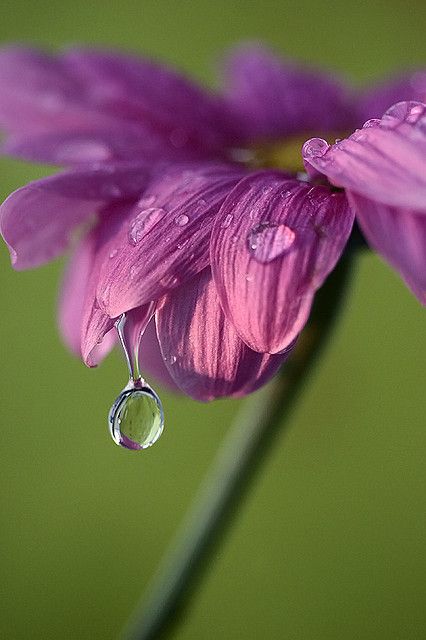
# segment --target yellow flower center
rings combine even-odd
[[[303,172],[305,171],[301,152],[304,142],[312,137],[321,137],[331,144],[338,139],[345,137],[346,134],[334,132],[320,133],[316,132],[299,135],[290,136],[282,140],[257,144],[250,147],[245,156],[242,153],[241,158],[249,166],[253,168],[274,168],[293,173]]]

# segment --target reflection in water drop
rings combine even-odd
[[[164,209],[152,207],[140,211],[131,222],[129,228],[129,242],[132,246],[138,244],[145,235],[162,219],[165,214]]]
[[[266,264],[287,253],[293,247],[296,237],[295,231],[288,226],[283,224],[275,224],[268,222],[264,222],[257,225],[251,230],[247,238],[248,249],[254,259],[261,263]]]
[[[142,378],[139,371],[139,344],[145,329],[155,310],[155,305],[151,304],[122,315],[116,323],[116,327],[126,359],[130,376],[130,381],[116,399],[109,413],[108,422],[111,435],[115,443],[131,450],[141,450],[149,447],[157,441],[163,431],[164,423],[164,415],[161,401],[157,394]]]
[[[139,384],[135,384],[131,381],[127,387],[123,390],[114,403],[110,411],[108,420],[111,435],[116,444],[132,450],[140,450],[152,446],[158,439],[163,431],[164,423],[164,416],[161,402],[155,391],[140,379]]]
[[[304,159],[309,160],[309,158],[318,158],[324,156],[327,151],[330,147],[329,143],[325,140],[321,138],[312,138],[305,142],[302,149],[302,154]]]

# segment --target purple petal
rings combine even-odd
[[[64,341],[68,347],[75,355],[80,356],[81,352],[81,325],[85,294],[88,280],[93,260],[92,244],[85,238],[79,244],[73,254],[66,268],[63,279],[59,301],[58,310],[58,314],[59,328]]]
[[[287,347],[301,331],[307,320],[314,294],[334,267],[342,252],[352,227],[353,217],[343,193],[332,193],[328,187],[311,185],[292,179],[287,179],[277,172],[265,172],[255,174],[241,181],[234,189],[223,204],[214,226],[211,245],[211,258],[213,274],[224,310],[242,339],[253,349],[260,352],[276,353]]]
[[[373,118],[380,118],[382,115],[391,105],[401,101],[418,101],[426,103],[426,71],[422,70],[418,70],[399,77],[375,87],[367,90],[359,99],[359,109],[361,122]]]
[[[246,134],[249,139],[258,138],[274,138],[312,131],[340,131],[353,126],[355,122],[355,116],[350,107],[348,92],[341,82],[322,72],[298,66],[293,63],[279,59],[273,53],[257,45],[248,45],[237,49],[226,62],[225,77],[226,85],[225,94],[230,104],[245,125]]]
[[[336,184],[346,187],[351,204],[355,210],[361,226],[369,242],[392,266],[396,268],[421,302],[425,303],[426,207],[426,105],[418,102],[403,102],[395,105],[379,120],[368,121],[365,127],[345,140],[329,148],[324,144],[321,150],[318,141],[308,141],[304,146],[305,159]],[[318,153],[312,153],[312,149],[318,149]]]
[[[14,267],[19,270],[38,266],[62,253],[69,244],[70,236],[77,225],[87,220],[101,208],[106,202],[134,197],[142,192],[147,180],[148,172],[145,165],[122,163],[60,174],[30,183],[24,187],[12,193],[0,207],[0,230],[10,250]]]
[[[187,159],[191,157],[189,151],[177,149],[147,128],[122,123],[118,128],[105,130],[96,129],[88,130],[56,131],[52,133],[44,133],[40,135],[15,135],[9,138],[0,148],[3,153],[28,160],[67,166],[104,162],[130,161],[147,162],[151,163],[156,160],[178,159],[183,156]]]
[[[418,212],[408,209],[392,207],[372,201],[349,191],[348,196],[351,205],[356,214],[358,221],[369,244],[389,262],[399,273],[422,304],[426,305],[426,206],[424,212]]]
[[[90,87],[90,97],[109,113],[150,126],[155,131],[167,138],[171,145],[177,147],[195,147],[206,150],[221,149],[231,141],[235,135],[235,126],[230,113],[222,101],[193,84],[181,74],[163,65],[150,60],[106,51],[82,49],[75,49],[65,53],[62,58],[63,62],[84,86]]]
[[[100,277],[98,289],[98,300],[109,316],[117,316],[129,309],[159,298],[171,289],[200,271],[209,264],[209,241],[213,219],[228,193],[245,173],[242,169],[226,164],[187,165],[170,168],[153,180],[116,237],[114,259],[105,261]]]
[[[156,315],[157,327],[161,349],[169,372],[182,390],[195,399],[205,401],[227,396],[243,396],[255,390],[267,382],[277,371],[290,352],[276,356],[254,352],[244,344],[222,311],[216,289],[211,277],[210,269],[206,269],[183,286],[168,294]]]
[[[148,375],[164,387],[176,393],[180,391],[167,370],[163,357],[161,353],[156,331],[154,318],[146,328],[140,344],[139,355],[140,369],[143,376]]]
[[[9,132],[24,133],[39,133],[57,130],[84,129],[109,125],[115,121],[111,116],[102,113],[88,102],[87,91],[80,81],[69,72],[61,60],[39,51],[20,47],[11,47],[0,50],[0,126]]]
[[[421,103],[412,102],[395,104],[380,120],[371,120],[349,137],[330,146],[324,140],[314,139],[307,141],[303,148],[304,160],[316,169],[327,176],[335,185],[346,188],[359,194],[388,205],[425,210],[426,198],[426,106]]]
[[[89,366],[96,366],[103,354],[103,343],[105,335],[114,327],[114,318],[109,316],[100,308],[96,298],[96,293],[99,283],[99,275],[101,267],[104,261],[110,259],[114,254],[115,237],[123,221],[128,214],[131,205],[116,203],[102,210],[100,220],[96,226],[88,235],[85,241],[89,246],[92,254],[92,261],[84,298],[81,321],[81,352],[84,362]]]
[[[209,94],[191,83],[182,76],[160,64],[110,52],[75,50],[55,57],[35,50],[16,47],[0,50],[0,126],[18,138],[7,147],[9,151],[31,159],[53,162],[68,162],[69,149],[71,145],[74,158],[77,146],[79,155],[83,154],[85,162],[93,160],[93,153],[96,148],[96,156],[109,153],[109,159],[117,158],[112,153],[118,147],[126,160],[135,156],[125,154],[127,140],[131,140],[131,150],[146,141],[145,155],[154,151],[158,157],[164,152],[166,158],[172,154],[189,157],[223,154],[223,149],[238,139],[235,117],[221,98]],[[86,156],[89,146],[90,154]]]

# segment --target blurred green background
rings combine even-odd
[[[219,551],[186,619],[174,637],[178,640],[225,638],[307,640],[419,640],[426,637],[426,598],[424,366],[425,359],[424,318],[420,306],[392,271],[372,254],[360,258],[346,307],[332,341],[292,419],[291,430],[280,439],[223,547]],[[106,416],[110,403],[125,382],[125,366],[116,353],[100,368],[91,372],[67,353],[58,338],[55,321],[57,285],[63,265],[57,263],[33,272],[13,273],[5,248],[1,246],[1,312],[0,565],[0,637],[7,639],[115,639],[164,552],[238,407],[238,402],[218,402],[208,406],[163,394],[168,427],[158,445],[139,455],[116,448],[107,433]],[[391,0],[363,3],[296,1],[123,0],[118,4],[81,0],[7,0],[1,5],[0,40],[30,42],[54,47],[69,43],[94,43],[127,48],[169,60],[202,80],[213,81],[213,63],[225,47],[242,39],[263,39],[285,54],[334,67],[356,82],[366,82],[384,73],[425,62],[426,4]],[[46,169],[2,159],[0,185],[2,195],[44,173]]]

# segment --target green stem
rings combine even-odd
[[[122,636],[127,640],[154,640],[167,637],[189,603],[195,587],[209,566],[209,559],[213,551],[227,531],[255,477],[264,462],[278,434],[285,426],[314,363],[331,332],[332,326],[340,308],[346,286],[354,252],[348,251],[317,295],[309,324],[292,356],[272,383],[251,398],[238,416],[235,424],[221,446],[216,458],[170,549],[166,554],[141,604],[137,607]]]

